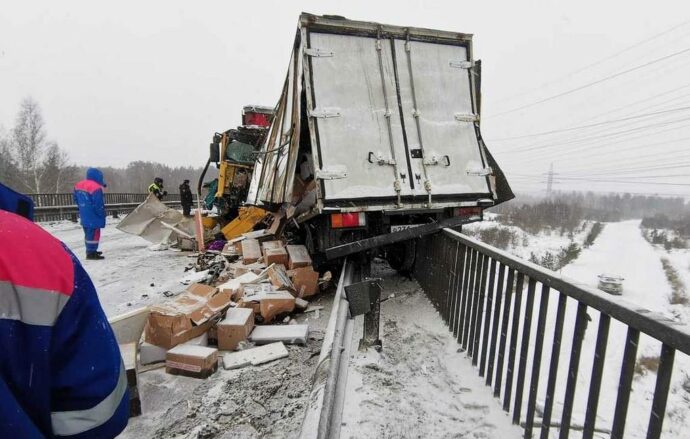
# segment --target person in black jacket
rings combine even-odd
[[[193,196],[189,184],[189,180],[186,179],[179,187],[180,198],[184,216],[191,216],[191,209],[193,202]]]

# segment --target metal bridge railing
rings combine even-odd
[[[659,314],[644,310],[589,287],[575,284],[555,273],[449,229],[440,233],[422,238],[418,245],[415,276],[461,346],[507,412],[512,414],[513,423],[524,426],[524,438],[531,438],[537,429],[541,430],[541,439],[549,438],[549,428],[558,428],[559,438],[567,438],[571,430],[578,430],[577,437],[592,438],[595,432],[604,433],[615,439],[623,438],[635,372],[640,334],[645,334],[661,343],[655,382],[648,421],[634,420],[647,426],[646,434],[636,430],[629,432],[649,438],[660,438],[665,414],[676,350],[690,355],[690,329]],[[582,355],[587,324],[592,318],[588,310],[599,319],[593,355]],[[607,416],[602,416],[602,378],[607,375],[607,398],[615,393],[615,407],[607,407]],[[576,390],[578,394],[578,417],[584,412],[584,422],[573,420]],[[563,337],[565,326],[572,329],[572,343]],[[623,355],[616,362],[612,361],[607,349]],[[568,369],[558,364],[569,350]],[[609,330],[614,327],[621,340],[609,339]],[[562,409],[559,420],[554,413],[555,400]],[[556,300],[558,305],[549,308],[549,300]],[[537,405],[539,393],[544,399]]]
[[[56,194],[28,194],[34,202],[34,220],[38,222],[45,221],[53,221],[66,220],[77,221],[78,213],[78,209],[74,202],[73,193],[58,193]],[[106,212],[107,214],[116,216],[120,214],[130,212],[147,198],[148,193],[105,193],[104,197]],[[164,203],[170,206],[180,206],[180,194],[169,194],[165,196]]]

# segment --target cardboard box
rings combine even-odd
[[[245,293],[237,307],[245,307],[254,309],[256,313],[262,317],[262,322],[267,323],[273,321],[277,315],[293,312],[295,305],[295,298],[291,293],[281,290],[276,290],[269,284],[260,284],[256,285],[245,285]]]
[[[166,359],[166,372],[172,374],[188,376],[198,378],[205,378],[214,373],[217,369],[217,365],[218,349],[194,345],[180,345],[167,352]]]
[[[235,350],[241,341],[246,341],[254,326],[254,311],[250,308],[232,308],[228,310],[225,320],[220,321],[216,326],[217,334],[218,349],[223,350]]]
[[[289,263],[288,268],[292,270],[297,268],[304,267],[312,267],[312,260],[307,249],[304,245],[287,245],[286,248],[289,258]]]
[[[276,287],[276,289],[281,290],[286,290],[291,292],[295,292],[294,286],[283,266],[274,264],[267,268],[267,274],[272,285]]]
[[[260,307],[260,313],[264,323],[272,322],[278,315],[292,312],[295,307],[295,299],[293,295],[286,291],[272,291],[274,292],[263,293],[259,301]]]
[[[168,349],[175,347],[179,344],[197,337],[206,332],[225,309],[230,306],[231,296],[227,291],[218,293],[216,288],[201,284],[194,284],[188,286],[185,292],[171,300],[151,307],[145,330],[145,341],[154,345]]]
[[[230,294],[232,300],[237,301],[240,299],[242,294],[241,287],[244,284],[251,283],[257,280],[258,276],[251,272],[247,272],[218,286],[218,289],[222,292]]]
[[[319,290],[318,286],[319,274],[310,267],[301,267],[287,272],[293,284],[296,296],[302,298],[309,297],[315,295]]]
[[[246,239],[241,242],[243,260],[243,264],[248,265],[257,262],[262,256],[259,242],[255,239]]]
[[[279,240],[271,240],[261,243],[262,253],[265,258],[266,254],[266,250],[271,249],[281,248],[285,247],[285,243],[283,241]]]
[[[264,257],[264,261],[267,266],[269,266],[272,264],[279,264],[287,267],[289,260],[287,250],[283,247],[278,248],[266,249]]]

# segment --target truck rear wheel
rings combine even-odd
[[[386,259],[391,267],[402,274],[409,274],[413,268],[415,259],[416,245],[414,240],[408,240],[388,246],[386,249]]]

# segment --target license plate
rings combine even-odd
[[[392,225],[391,228],[391,233],[405,230],[421,226],[424,224],[410,224],[408,225]]]

